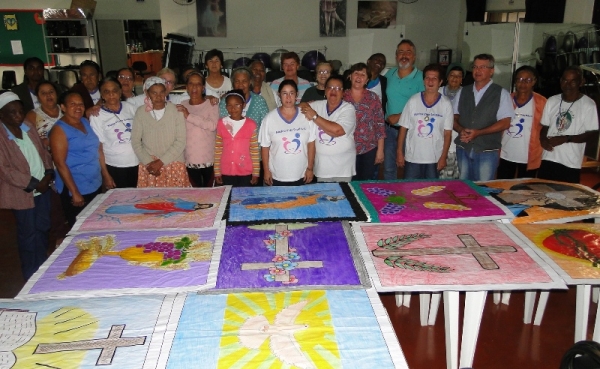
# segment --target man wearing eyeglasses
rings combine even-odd
[[[386,91],[387,101],[385,108],[386,132],[386,136],[384,144],[384,180],[393,180],[397,179],[397,170],[396,159],[397,153],[399,126],[399,121],[403,110],[407,102],[412,95],[424,91],[423,77],[423,73],[414,66],[416,59],[416,47],[412,41],[405,39],[398,44],[396,52],[396,59],[397,67],[390,70],[386,73],[387,83]]]
[[[454,115],[454,130],[460,134],[455,140],[460,179],[479,181],[493,180],[498,166],[502,132],[509,128],[514,115],[514,112],[509,92],[492,81],[495,59],[491,54],[479,54],[474,57],[472,69],[474,84],[463,88],[453,101]]]
[[[578,91],[584,82],[582,71],[578,66],[570,66],[565,69],[560,80],[561,94],[550,97],[546,104],[542,115],[540,139],[543,148],[542,161],[538,174],[539,178],[575,183],[579,183],[586,142],[598,129],[598,116],[595,101]]]

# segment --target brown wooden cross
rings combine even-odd
[[[468,234],[459,234],[458,237],[465,247],[439,247],[431,248],[409,249],[392,250],[382,249],[376,249],[371,252],[375,257],[381,257],[385,258],[391,256],[415,256],[438,255],[447,255],[470,254],[478,261],[482,268],[487,270],[500,269],[489,254],[496,253],[516,252],[517,250],[512,246],[488,246],[482,247],[472,235]]]
[[[287,236],[275,239],[275,255],[284,255],[289,253],[289,240]],[[273,262],[269,262],[265,263],[244,263],[240,266],[242,270],[255,270],[268,269],[275,266]],[[300,262],[296,262],[296,268],[323,268],[323,261],[302,261]],[[275,281],[284,282],[289,282],[290,278],[289,271],[286,270],[284,274],[275,275]],[[275,226],[276,233],[281,233],[288,230],[288,226],[284,224],[280,224]]]
[[[53,353],[63,351],[90,350],[97,349],[101,349],[100,355],[97,361],[96,365],[111,365],[116,349],[122,347],[126,347],[145,344],[146,336],[127,338],[121,336],[126,325],[113,325],[111,328],[107,338],[103,339],[86,340],[48,344],[39,344],[34,353],[39,354]]]

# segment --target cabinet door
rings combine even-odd
[[[112,70],[117,70],[127,66],[127,52],[123,21],[121,20],[97,20],[96,23],[97,39],[102,69],[104,74]]]

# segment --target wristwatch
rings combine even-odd
[[[317,117],[318,119],[318,114],[315,114],[312,118],[311,120],[314,122],[316,122]]]

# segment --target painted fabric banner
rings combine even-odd
[[[128,294],[155,293],[169,293],[207,289],[215,286],[218,261],[225,227],[218,229],[164,231],[159,230],[151,231],[110,232],[84,233],[68,237],[49,259],[27,283],[17,298],[104,296]]]
[[[378,292],[405,291],[436,291],[451,290],[468,291],[567,288],[560,277],[507,226],[496,222],[486,223],[442,224],[434,225],[423,223],[383,224],[366,224],[356,223],[352,225],[365,262],[365,266]]]
[[[126,296],[120,297],[65,300],[48,300],[30,301],[0,300],[0,363],[2,368],[109,368],[113,369],[150,368],[165,367],[160,365],[160,355],[163,348],[168,319],[173,313],[173,307],[177,305],[176,296],[152,295],[150,296]]]
[[[355,246],[350,244],[351,239],[349,226],[344,227],[341,222],[322,222],[317,223],[235,226],[227,226],[225,233],[224,246],[222,250],[216,288],[222,290],[239,290],[258,289],[271,290],[276,289],[321,288],[329,287],[342,288],[364,288],[358,270],[364,274],[363,266]],[[352,253],[352,249],[356,250],[356,263]]]
[[[500,202],[508,207],[516,217],[512,220],[513,224],[535,223],[539,222],[550,223],[561,223],[600,216],[600,193],[580,184],[575,184],[537,179],[517,179],[515,180],[499,180],[480,183],[481,187],[488,192]]]
[[[290,187],[267,186],[263,187],[238,187],[232,189],[229,211],[228,224],[235,223],[268,223],[288,221],[350,220],[364,221],[368,219],[346,183],[319,183],[309,185]]]
[[[534,246],[550,259],[549,263],[568,284],[600,284],[600,224],[571,223],[550,225],[534,224],[525,224],[515,226]]]
[[[119,230],[167,229],[186,228],[203,228],[218,227],[223,216],[231,187],[227,186],[209,188],[188,188],[184,189],[174,188],[122,189],[110,190],[106,194],[99,196],[84,210],[84,214],[80,215],[71,232],[108,230],[112,231]]]
[[[275,293],[246,293],[223,295],[188,295],[170,353],[167,368],[197,368],[197,363],[202,363],[202,368],[356,368],[409,368],[406,362],[384,308],[377,294],[371,290],[346,290],[330,291],[315,290],[311,291],[291,291]]]
[[[350,183],[353,190],[367,211],[372,221],[376,223],[427,221],[441,220],[462,221],[471,219],[484,220],[492,220],[512,218],[512,213],[471,182],[458,180],[446,180],[418,181],[407,180],[405,181],[363,181]]]

